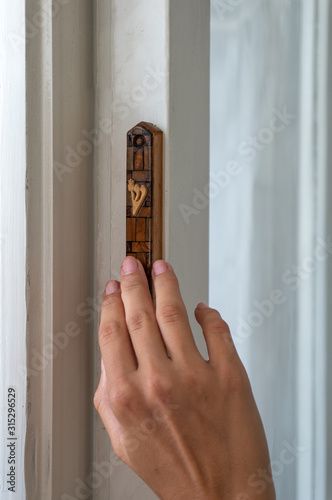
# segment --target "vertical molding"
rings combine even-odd
[[[298,218],[299,222],[298,245],[298,262],[302,262],[308,256],[312,255],[315,235],[314,223],[315,213],[314,199],[315,187],[314,176],[315,156],[315,137],[313,125],[315,121],[315,80],[316,76],[315,67],[315,38],[316,0],[307,0],[303,3],[302,26],[301,88],[300,105],[301,112],[300,121],[301,125],[300,136],[300,165]],[[314,321],[312,304],[314,296],[313,280],[309,280],[298,290],[297,339],[297,434],[297,443],[305,449],[299,458],[297,472],[297,498],[303,500],[309,500],[313,498],[314,442],[314,417],[313,413],[314,395]],[[305,316],[301,313],[306,310]]]
[[[166,246],[165,253],[177,272],[196,342],[203,354],[207,355],[204,339],[192,313],[199,302],[208,302],[209,248],[209,206],[196,192],[206,193],[209,186],[210,69],[210,0],[169,0],[169,67],[168,126],[169,140],[166,155],[166,211],[165,232]],[[182,213],[183,204],[195,209],[195,214],[187,221]]]
[[[29,30],[27,38],[27,193],[28,253],[27,264],[28,286],[27,290],[28,304],[28,405],[25,467],[27,498],[48,500],[78,497],[84,488],[89,491],[89,478],[93,470],[92,460],[93,370],[93,335],[95,306],[93,294],[93,147],[94,143],[93,128],[93,9],[90,0],[32,0],[27,3],[26,23]]]
[[[32,34],[27,39],[27,186],[27,291],[28,313],[27,361],[28,367],[27,376],[28,398],[26,452],[25,460],[26,480],[26,494],[28,500],[39,498],[50,500],[52,496],[52,410],[53,404],[52,377],[53,367],[52,358],[46,359],[43,353],[46,346],[52,345],[53,317],[53,181],[52,164],[53,160],[52,51],[52,16],[44,16],[44,23],[40,26],[33,24],[36,14],[40,14],[42,6],[47,11],[52,8],[52,0],[33,0],[26,3],[27,8],[26,15],[27,31]]]
[[[53,217],[53,339],[56,347],[53,358],[53,393],[52,498],[64,500],[72,497],[89,496],[94,488],[91,479],[94,472],[92,456],[93,446],[93,359],[95,300],[93,287],[94,257],[94,241],[93,237],[94,215],[93,185],[94,179],[94,145],[99,141],[94,131],[93,21],[93,3],[89,0],[70,0],[59,4],[58,12],[53,14],[52,53],[53,79]]]
[[[95,178],[94,183],[95,205],[95,232],[94,236],[96,257],[95,262],[95,275],[94,294],[97,300],[101,298],[105,284],[112,274],[111,267],[112,250],[111,245],[111,230],[113,221],[111,203],[111,179],[112,175],[111,164],[111,132],[113,124],[112,119],[112,58],[111,54],[113,39],[111,28],[112,18],[112,2],[108,0],[94,0],[94,63],[95,85],[95,127],[99,128],[100,122],[105,123],[105,133],[102,140],[95,148]],[[107,432],[98,414],[94,411],[94,463],[110,463],[111,446]],[[95,365],[94,372],[94,387],[97,387],[100,376],[100,354],[96,324],[94,342]],[[101,486],[95,490],[94,495],[95,500],[111,499],[110,488],[110,480],[102,480]],[[111,471],[114,465],[110,464]]]
[[[25,38],[21,34],[21,30],[25,23],[25,2],[21,0],[12,3],[0,2],[0,44],[1,48],[0,67],[0,339],[0,381],[0,496],[2,500],[9,500],[13,498],[25,499],[24,470],[24,447],[26,428],[26,354],[25,350],[26,336],[26,298],[25,294],[26,282],[26,211],[25,207],[26,145],[25,126],[26,108],[25,104],[26,82],[25,76],[26,62],[25,58],[26,52]],[[15,389],[15,428],[14,435],[9,434],[14,430],[8,427],[8,417],[13,415],[9,413],[8,394],[9,387]],[[14,467],[14,479],[8,476],[13,470],[9,468]],[[10,454],[14,462],[9,463]]]
[[[329,6],[327,0],[307,0],[303,5],[302,30],[301,118],[300,192],[298,212],[299,222],[298,262],[303,262],[315,254],[318,238],[325,240],[330,233],[328,229],[327,195],[328,163],[327,159],[328,145],[327,139],[328,75]],[[297,442],[305,449],[298,459],[297,482],[297,498],[303,500],[322,500],[326,497],[326,440],[327,436],[326,405],[328,377],[326,359],[327,338],[329,334],[327,326],[326,294],[328,290],[327,275],[328,262],[320,262],[312,278],[303,284],[298,293],[298,302],[297,379],[298,383],[297,416]]]
[[[328,348],[331,329],[331,321],[329,317],[329,306],[331,299],[328,270],[332,268],[330,261],[331,257],[325,262],[321,262],[317,269],[315,299],[314,303],[315,311],[315,326],[314,330],[315,344],[315,400],[314,404],[315,412],[315,463],[314,498],[320,500],[331,497],[332,493],[330,478],[331,463],[328,459],[329,439],[331,428],[331,420],[328,416],[329,400],[331,373],[328,367],[329,363]],[[329,115],[330,107],[329,90],[330,86],[329,77],[332,67],[331,62],[331,8],[328,0],[317,0],[317,39],[316,62],[317,82],[316,86],[317,104],[316,118],[317,138],[317,153],[316,235],[325,240],[332,235],[330,199],[331,183],[331,163],[329,147]]]
[[[326,316],[325,319],[325,349],[324,358],[326,370],[325,374],[324,395],[326,407],[325,408],[325,425],[324,448],[326,461],[325,468],[326,489],[324,498],[332,498],[332,475],[330,472],[332,469],[332,393],[331,389],[332,371],[332,366],[330,361],[332,358],[332,311],[331,307],[332,285],[332,260],[330,256],[324,275],[326,293],[324,299]],[[330,139],[332,136],[332,101],[331,97],[332,79],[332,8],[330,2],[326,1],[328,5],[326,17],[328,21],[327,46],[327,63],[325,95],[326,101],[321,103],[325,110],[326,124],[322,123],[323,128],[325,125],[326,153],[326,162],[325,183],[324,188],[326,204],[325,208],[326,212],[326,234],[332,235],[332,199],[331,195],[332,179],[332,142]]]

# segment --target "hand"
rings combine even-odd
[[[148,484],[161,500],[199,499],[238,500],[275,500],[275,495],[269,467],[269,455],[263,426],[251,390],[247,375],[234,347],[228,327],[217,312],[203,304],[197,306],[195,316],[203,331],[209,354],[209,361],[205,360],[197,349],[188,320],[187,312],[181,297],[177,279],[171,266],[162,261],[155,262],[152,273],[156,297],[156,309],[151,298],[142,264],[132,257],[126,257],[121,268],[121,285],[116,281],[108,282],[103,298],[99,338],[103,364],[100,383],[95,395],[95,405],[109,434],[115,453]],[[250,477],[257,474],[259,470],[265,470],[264,492],[259,494],[250,483]]]

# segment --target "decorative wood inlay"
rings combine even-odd
[[[154,261],[162,258],[162,142],[163,136],[162,131],[150,123],[142,122],[127,132],[127,251],[127,255],[132,255],[141,261],[146,271],[151,291],[152,290],[151,275],[151,269]]]

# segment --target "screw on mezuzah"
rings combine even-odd
[[[139,136],[135,136],[134,141],[134,146],[137,147],[142,147],[144,145],[145,141],[144,137],[141,135],[137,135]]]

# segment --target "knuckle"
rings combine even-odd
[[[173,273],[168,272],[158,276],[163,283],[169,283],[172,285],[178,286],[178,280],[175,274]]]
[[[175,304],[171,304],[169,305],[163,306],[159,312],[158,311],[157,317],[158,321],[162,323],[163,324],[170,324],[178,322],[182,319],[184,312],[180,305]]]
[[[150,320],[150,316],[148,312],[144,310],[137,312],[128,318],[127,322],[130,332],[134,333],[142,330],[146,327]]]
[[[168,378],[163,376],[160,374],[154,374],[146,377],[146,390],[148,398],[151,402],[157,402],[155,401],[166,402],[171,396],[172,390],[172,386]]]
[[[129,275],[131,276],[128,276],[124,277],[121,283],[121,290],[126,293],[131,292],[136,292],[140,290],[145,287],[144,286],[142,280],[138,278],[140,277]]]
[[[120,336],[122,331],[122,327],[121,323],[115,320],[111,320],[113,321],[109,321],[106,323],[101,325],[99,331],[99,344],[101,348],[104,347],[114,340]]]
[[[228,349],[229,355],[237,354],[236,350],[230,330],[229,325],[222,319],[218,312],[218,316],[213,318],[208,322],[206,326],[206,330],[209,335],[213,335],[217,336],[221,338]]]
[[[231,334],[230,331],[227,331],[223,333],[223,336],[224,342],[228,349],[230,354],[232,354],[236,355],[237,353],[233,339]]]
[[[190,391],[200,392],[201,387],[205,387],[205,379],[204,374],[201,370],[193,369],[191,365],[190,367],[187,367],[185,375],[186,385],[189,387]]]
[[[94,395],[94,399],[93,400],[96,411],[100,414],[102,412],[103,398],[101,391],[100,391],[98,387]]]
[[[179,289],[179,282],[175,274],[171,272],[167,272],[160,275],[155,276],[154,280],[156,288],[160,290],[164,288],[165,287],[169,290],[174,290],[178,291]]]
[[[135,399],[135,395],[133,391],[131,386],[127,383],[123,382],[114,386],[110,389],[109,398],[111,407],[120,415],[125,414],[130,414],[134,412]]]
[[[109,295],[104,295],[102,302],[102,309],[112,306],[115,304],[118,304],[121,299],[120,298],[119,294],[115,293],[113,293]]]
[[[215,334],[228,333],[230,332],[228,324],[218,315],[218,317],[214,317],[209,320],[207,324],[208,333]]]
[[[247,378],[246,373],[243,367],[239,363],[232,361],[227,361],[222,364],[220,369],[222,380],[225,390],[229,393],[239,392],[247,386]]]

